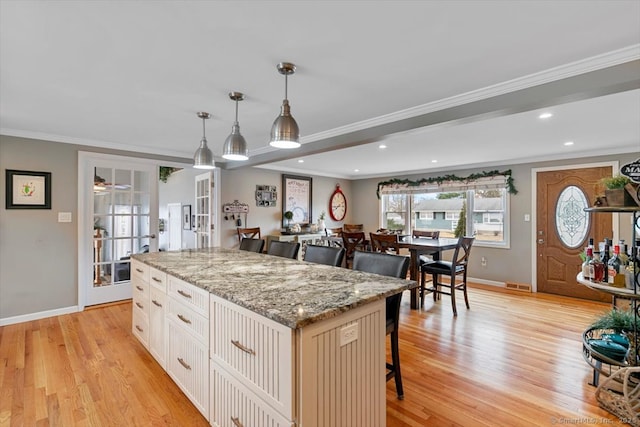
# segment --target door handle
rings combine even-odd
[[[544,243],[544,239],[538,239],[538,244],[543,244]]]
[[[156,238],[156,234],[154,234],[156,233],[142,236],[140,236],[144,238],[148,238],[155,239]]]

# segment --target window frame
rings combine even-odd
[[[380,228],[386,228],[386,214],[391,212],[396,213],[403,214],[405,223],[403,233],[411,234],[415,227],[415,221],[416,217],[423,220],[425,219],[420,216],[427,211],[418,211],[418,216],[415,209],[413,196],[417,194],[428,194],[452,192],[446,188],[439,188],[432,190],[418,193],[412,192],[402,192],[391,194],[381,194],[380,199],[379,224]],[[493,215],[502,214],[502,229],[503,239],[499,241],[481,240],[477,236],[473,246],[497,248],[498,249],[510,249],[510,194],[506,188],[495,188],[501,190],[503,211],[496,211],[486,212],[489,216]],[[468,213],[473,213],[474,199],[476,189],[473,185],[469,185],[468,188],[461,188],[456,192],[465,193],[467,210],[466,221],[466,230],[474,230],[473,215]],[[397,197],[404,197],[405,210],[401,212],[393,211],[385,212],[386,202],[385,198],[390,196]],[[460,217],[458,212],[458,216],[450,221],[458,221]],[[445,219],[450,211],[445,211]],[[491,222],[488,224],[499,224],[501,223]],[[431,211],[433,221],[435,215]],[[485,216],[483,211],[483,222]]]

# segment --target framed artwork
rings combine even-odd
[[[256,185],[256,190],[255,194],[256,202],[256,206],[269,207],[275,207],[277,200],[277,193],[276,186],[264,185]]]
[[[297,224],[306,225],[311,222],[312,214],[311,208],[312,194],[312,178],[303,176],[288,175],[282,174],[282,191],[283,195],[282,199],[283,227],[286,227],[291,224]],[[285,218],[285,212],[293,212],[293,218],[289,223]]]
[[[190,230],[191,228],[191,205],[183,205],[182,208],[182,222],[183,230]]]
[[[51,209],[51,172],[43,172],[12,170],[6,169],[6,209]]]

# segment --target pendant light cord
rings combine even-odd
[[[235,123],[238,123],[238,100],[236,97],[235,102]]]
[[[205,128],[205,119],[203,116],[202,120],[203,126],[203,139],[206,139]]]
[[[288,100],[288,74],[285,74],[285,100]]]

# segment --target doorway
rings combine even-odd
[[[582,262],[580,256],[587,244],[590,237],[594,238],[594,242],[603,241],[605,237],[614,238],[614,222],[611,215],[591,215],[582,209],[593,205],[596,195],[597,182],[603,177],[611,176],[616,164],[603,164],[532,170],[532,177],[536,218],[533,240],[535,246],[534,279],[538,292],[542,292],[600,301],[610,301],[610,296],[590,289],[577,283],[576,276],[580,271]]]
[[[81,309],[87,306],[122,300],[131,298],[130,267],[130,258],[132,254],[157,251],[158,246],[156,235],[158,228],[158,168],[155,162],[119,156],[80,152],[79,157],[79,195],[78,216],[79,264],[78,268],[79,288],[79,305]]]

